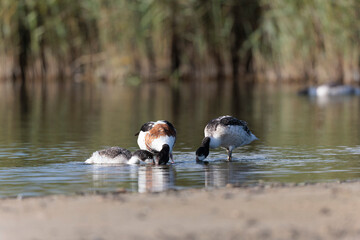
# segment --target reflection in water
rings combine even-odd
[[[159,192],[175,188],[175,170],[173,166],[135,165],[119,165],[115,166],[97,165],[84,165],[88,170],[87,174],[89,174],[91,178],[91,185],[94,190],[106,189],[112,186],[114,187],[114,183],[118,183],[115,189],[118,187],[125,188],[130,191],[149,192]]]
[[[345,103],[350,101],[357,96],[347,95],[345,96],[323,96],[319,97],[311,96],[301,96],[299,97],[306,98],[310,101],[310,102],[315,103],[320,107],[323,107],[332,106],[345,104]]]
[[[19,98],[20,102],[20,112],[21,116],[24,116],[22,120],[25,122],[27,115],[29,112],[29,99],[26,87],[24,84],[21,84],[19,94],[20,94]]]
[[[111,176],[112,172],[112,167],[117,167],[115,168],[122,167],[121,165],[117,166],[111,166],[99,165],[93,164],[95,165],[89,165],[89,173],[91,177],[91,182],[93,187],[95,188],[99,188],[104,187],[106,186],[110,176]]]
[[[45,86],[32,84],[22,88],[0,82],[0,179],[1,185],[0,196],[12,196],[26,192],[29,195],[56,193],[72,193],[78,191],[108,191],[124,188],[133,191],[160,191],[171,188],[214,187],[224,186],[228,183],[253,183],[259,180],[291,182],[338,180],[360,178],[358,160],[360,141],[360,96],[355,96],[324,100],[304,98],[296,95],[296,89],[286,88],[279,89],[268,85],[255,86],[233,83],[221,80],[217,82],[211,81],[182,82],[177,85],[145,82],[137,87],[100,84],[59,84],[51,81]],[[135,134],[143,123],[158,119],[166,119],[174,124],[178,132],[177,141],[175,146],[176,164],[168,167],[140,166],[88,166],[82,163],[96,150],[112,146],[119,146],[134,151],[138,149]],[[239,161],[231,163],[216,161],[216,154],[223,158],[225,153],[220,149],[212,149],[209,166],[202,166],[195,163],[194,153],[203,138],[204,127],[210,119],[227,114],[235,116],[248,122],[255,135],[260,139],[251,145],[237,149],[234,156]],[[239,159],[241,154],[249,157]],[[254,157],[258,155],[265,156],[260,159]]]
[[[224,162],[224,163],[209,165],[204,165],[205,175],[205,187],[223,187],[230,183],[230,184],[234,184],[239,185],[246,182],[250,181],[252,176],[251,173],[255,171],[255,167],[250,164],[246,162]]]
[[[175,186],[175,171],[173,166],[151,166],[148,165],[144,166],[140,166],[138,174],[138,191],[142,193],[145,192],[159,192],[174,188]]]

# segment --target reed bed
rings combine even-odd
[[[360,53],[360,2],[356,0],[330,1],[326,0],[301,0],[297,1],[275,0],[87,0],[48,0],[44,1],[28,0],[1,0],[0,5],[0,78],[27,81],[31,80],[68,79],[82,80],[125,81],[130,78],[134,82],[168,79],[207,79],[211,78],[224,79],[231,78],[241,82],[249,79],[267,82],[342,82],[350,83],[359,81]]]

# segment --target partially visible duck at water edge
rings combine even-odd
[[[337,96],[356,95],[360,95],[360,88],[351,86],[349,85],[344,85],[336,83],[331,83],[329,84],[324,84],[317,86],[308,87],[303,89],[298,92],[300,95],[304,95],[320,97]]]
[[[94,152],[90,158],[85,161],[85,163],[90,164],[138,164],[142,162],[147,163],[152,163],[153,165],[154,161],[153,155],[151,152],[144,150],[138,150],[132,153],[128,150],[120,147],[112,147],[105,149]]]

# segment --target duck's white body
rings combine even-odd
[[[244,129],[244,125],[225,125],[219,124],[214,132],[211,127],[207,125],[204,131],[205,137],[209,137],[211,139],[210,144],[210,148],[216,148],[220,146],[225,148],[229,148],[230,151],[238,147],[249,144],[253,141],[259,139],[255,135],[250,132],[250,134]]]
[[[109,157],[100,155],[98,151],[95,151],[90,158],[85,161],[85,163],[90,164],[139,164],[141,160],[135,157],[131,157],[130,159],[128,159],[124,156],[121,155],[114,158]]]
[[[152,157],[150,154],[147,156],[142,156],[147,153],[141,153],[137,150],[133,155],[129,150],[118,147],[112,147],[110,148],[94,152],[90,158],[85,161],[85,163],[90,164],[139,164],[141,161],[150,162],[152,161]]]
[[[148,122],[143,125],[141,129],[138,134],[137,144],[138,143],[140,149],[149,151],[156,154],[160,152],[163,148],[165,144],[169,146],[169,155],[172,161],[172,153],[176,140],[176,130],[173,125],[169,122],[164,120],[160,120],[155,122]]]
[[[209,152],[209,148],[214,148],[221,147],[225,148],[228,152],[228,160],[231,160],[231,155],[233,150],[238,147],[251,143],[253,141],[258,139],[249,129],[246,122],[235,118],[231,116],[222,116],[217,118],[210,121],[206,126],[204,132],[205,138],[204,138],[200,148],[196,151],[197,160],[204,160],[207,156]]]
[[[176,138],[175,136],[160,136],[156,138],[155,137],[151,140],[153,141],[146,141],[146,136],[151,133],[147,132],[140,131],[138,137],[137,141],[139,148],[143,150],[147,150],[153,152],[160,152],[164,144],[168,144],[170,148],[170,153],[171,153],[175,144]]]
[[[209,137],[211,139],[210,144],[210,148],[216,148],[220,146],[228,149],[232,151],[234,149],[250,143],[253,141],[258,139],[248,128],[246,122],[235,118],[230,116],[223,116],[215,119],[209,122],[206,126],[204,131],[205,137]]]

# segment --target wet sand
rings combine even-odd
[[[235,188],[229,187],[221,189],[172,191],[158,194],[121,193],[121,192],[103,195],[52,196],[21,199],[0,199],[0,239],[9,240],[20,239],[160,239],[360,239],[360,181],[351,183],[331,183],[300,186],[272,186],[268,185],[243,188]]]

